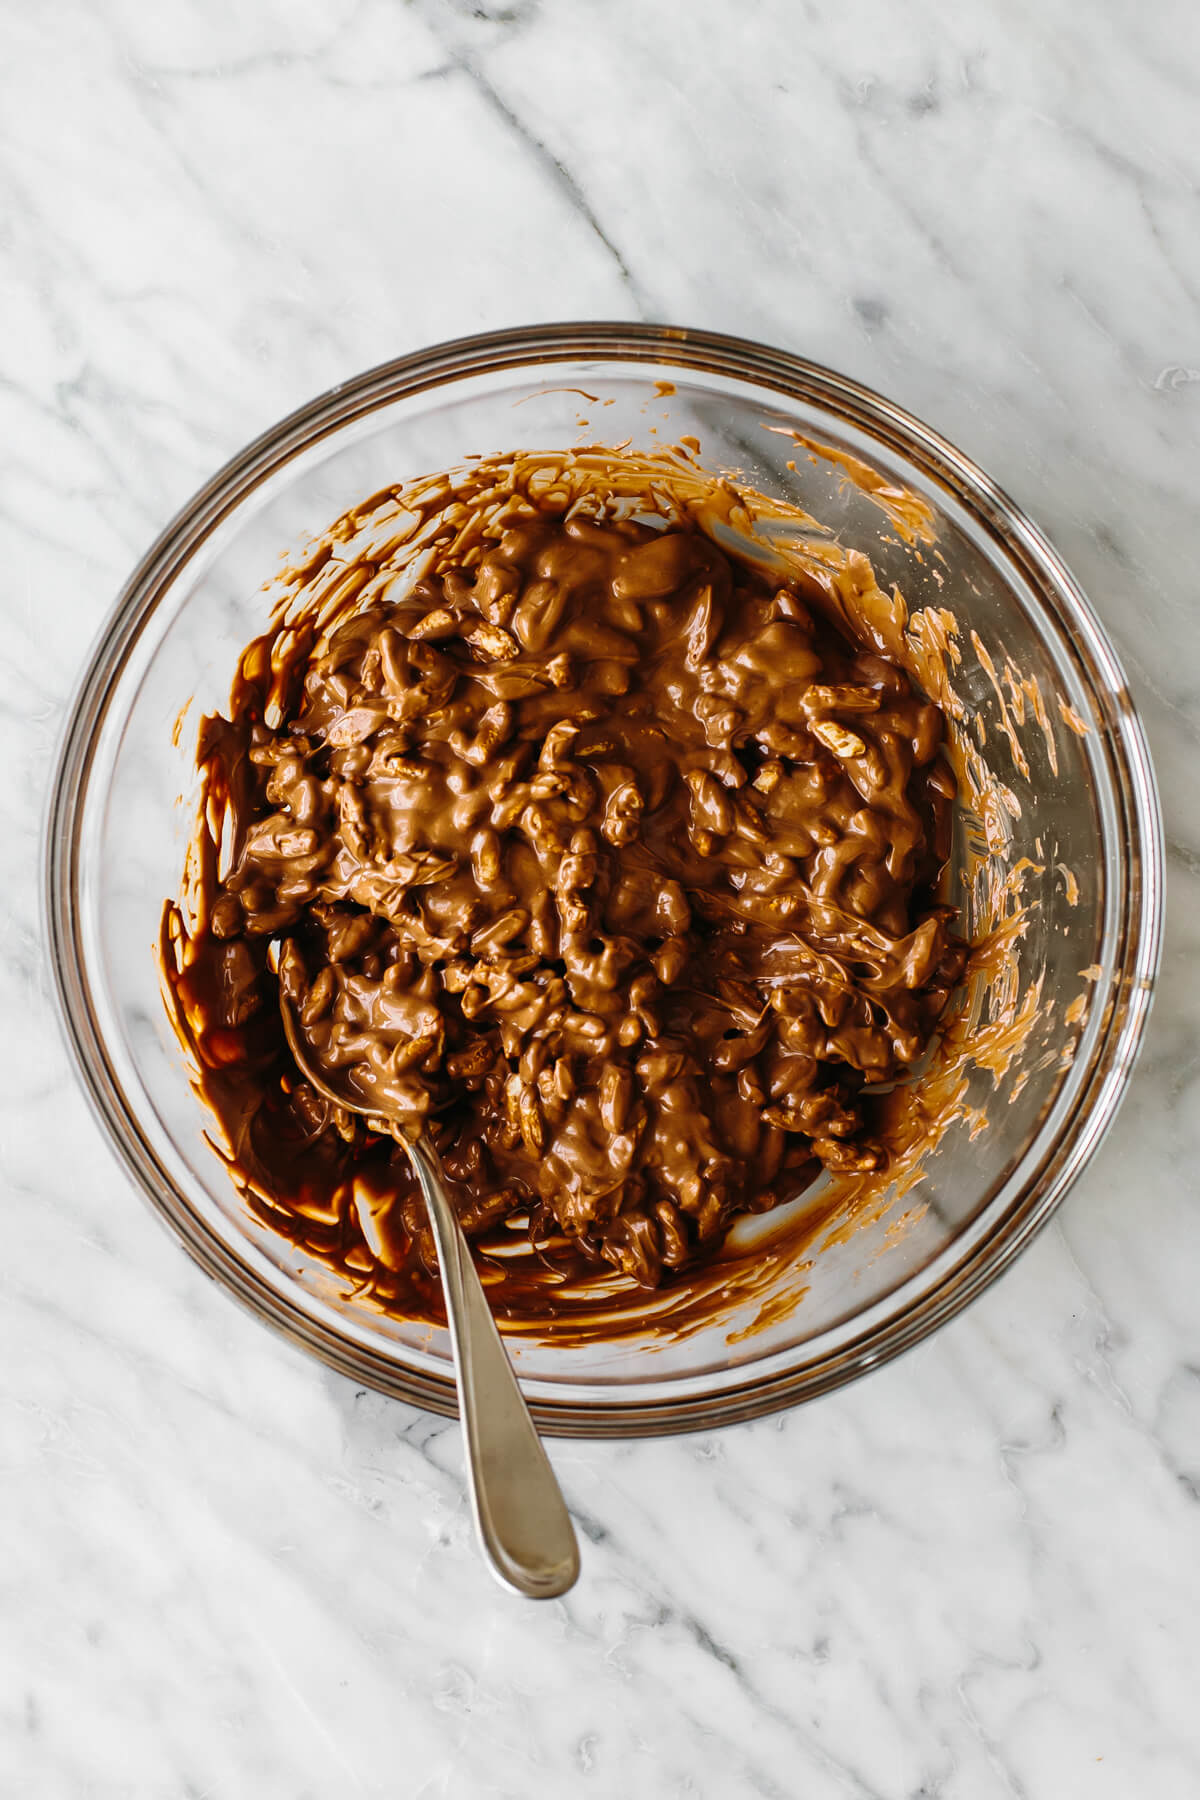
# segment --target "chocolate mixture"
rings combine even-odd
[[[433,1253],[421,1199],[386,1120],[432,1134],[468,1234],[526,1231],[558,1270],[586,1259],[650,1286],[719,1247],[730,1218],[796,1197],[819,1172],[881,1169],[888,1149],[872,1132],[872,1093],[920,1060],[964,963],[936,891],[949,850],[954,780],[941,753],[944,719],[892,661],[856,648],[814,615],[794,585],[776,585],[698,530],[558,515],[529,506],[469,563],[428,574],[393,602],[385,591],[321,642],[316,621],[256,641],[243,655],[228,718],[205,720],[200,746],[210,818],[208,899],[190,940],[170,908],[164,958],[176,1008],[240,1172],[263,1215],[400,1312],[438,1316]],[[313,1061],[380,1115],[367,1121],[330,1104],[297,1073],[279,1028],[278,981],[292,997]]]

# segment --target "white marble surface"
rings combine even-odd
[[[1190,4],[920,4],[602,0],[276,0],[246,8],[205,0],[10,0],[0,11],[0,748],[3,1259],[0,1263],[0,1794],[38,1800],[314,1800],[318,1797],[765,1796],[828,1800],[1193,1800],[1200,1791],[1200,1206],[1200,820],[1198,816],[1200,477],[1200,36]],[[1050,1230],[970,1313],[908,1358],[824,1403],[724,1434],[657,1443],[557,1445],[553,1457],[587,1530],[585,1577],[567,1601],[534,1608],[493,1590],[471,1547],[457,1429],[352,1389],[245,1319],[168,1241],[116,1168],[73,1089],[40,964],[35,868],[43,785],[70,682],[121,578],[158,528],[214,466],[281,413],[345,374],[427,342],[496,325],[567,316],[653,317],[742,332],[815,356],[884,389],[964,445],[1043,522],[1075,567],[1127,658],[1157,757],[1171,845],[1167,966],[1144,1060],[1113,1136]]]

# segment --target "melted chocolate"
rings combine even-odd
[[[876,646],[861,649],[812,611],[797,579],[772,580],[692,527],[570,515],[552,497],[522,505],[465,555],[435,554],[424,576],[392,597],[385,553],[368,565],[372,592],[331,629],[316,611],[255,641],[242,656],[228,715],[203,722],[198,757],[205,784],[195,931],[168,906],[163,957],[175,1013],[228,1142],[232,1168],[262,1215],[398,1313],[442,1316],[424,1207],[388,1121],[433,1135],[466,1230],[487,1253],[496,1310],[516,1318],[554,1313],[556,1290],[591,1267],[652,1288],[713,1254],[733,1217],[796,1198],[819,1172],[887,1171],[888,1145],[872,1090],[905,1074],[924,1054],[965,958],[935,897],[948,850],[955,781],[942,754],[944,716]],[[282,981],[317,1063],[379,1114],[365,1121],[319,1097],[293,1066],[278,1019]],[[504,1248],[527,1237],[540,1253],[515,1264]]]

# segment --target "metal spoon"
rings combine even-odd
[[[422,1190],[433,1230],[453,1351],[460,1417],[464,1428],[473,1516],[483,1553],[502,1585],[532,1598],[560,1596],[574,1584],[580,1570],[577,1540],[559,1485],[538,1436],[496,1326],[460,1224],[445,1189],[436,1152],[428,1141],[403,1136],[402,1140]],[[335,1104],[355,1113],[378,1117],[381,1111],[334,1089],[314,1068],[282,987],[279,998],[285,1036],[299,1070],[314,1089]]]

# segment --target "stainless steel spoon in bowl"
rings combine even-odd
[[[535,1599],[561,1595],[573,1585],[579,1573],[579,1548],[561,1490],[535,1428],[498,1331],[456,1213],[447,1194],[435,1149],[424,1139],[401,1134],[430,1216],[449,1325],[473,1512],[480,1544],[493,1571],[504,1586]],[[378,1118],[381,1111],[335,1089],[315,1068],[281,984],[280,1007],[285,1036],[299,1070],[318,1093],[349,1111]],[[281,960],[292,948],[286,942],[278,948]]]

